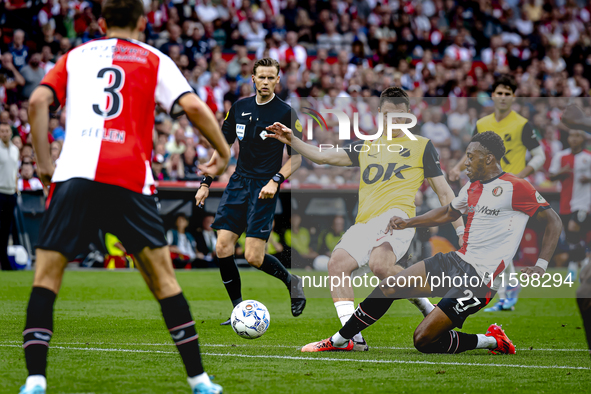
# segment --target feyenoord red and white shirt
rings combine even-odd
[[[43,185],[41,181],[37,178],[34,177],[28,180],[27,180],[20,178],[19,178],[17,182],[18,184],[18,190],[22,192],[23,191],[34,191],[43,190]]]
[[[472,265],[483,279],[485,284],[496,291],[500,283],[499,276],[511,262],[521,241],[528,219],[533,216],[541,209],[549,209],[549,205],[530,183],[511,174],[502,172],[498,177],[485,182],[477,181],[467,183],[451,203],[452,208],[468,215],[463,238],[463,246],[457,253],[463,260]]]
[[[178,68],[170,58],[152,47],[138,41],[115,38],[108,38],[91,41],[74,49],[59,59],[55,66],[44,78],[41,84],[50,87],[54,93],[54,108],[65,105],[66,117],[66,135],[62,151],[51,182],[61,182],[74,178],[82,178],[122,187],[138,193],[149,195],[154,192],[154,181],[150,165],[153,143],[154,110],[157,102],[174,117],[183,112],[177,102],[182,95],[193,91]]]
[[[568,166],[573,171],[561,181],[562,189],[560,197],[560,213],[564,215],[579,211],[591,212],[591,183],[582,183],[580,178],[584,177],[591,178],[591,152],[584,150],[577,154],[573,154],[570,148],[560,152],[553,157],[549,170],[550,174],[555,174],[559,172],[561,168]]]

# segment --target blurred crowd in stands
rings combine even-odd
[[[412,97],[472,98],[486,104],[495,74],[510,73],[517,77],[520,97],[589,97],[591,75],[591,6],[584,0],[500,0],[492,1],[428,0],[424,1],[368,0],[258,0],[173,0],[169,2],[145,0],[148,25],[142,39],[170,56],[184,73],[194,89],[216,114],[221,124],[229,107],[237,100],[254,94],[250,77],[254,59],[267,56],[277,59],[283,68],[276,94],[288,102],[304,97],[350,97],[354,99],[376,96],[387,86],[398,85],[409,91]],[[0,11],[0,106],[0,120],[8,121],[13,128],[13,142],[21,151],[21,158],[34,157],[30,144],[26,99],[60,57],[72,48],[102,35],[97,23],[101,10],[101,1],[29,0],[5,0]],[[159,113],[156,120],[153,164],[154,174],[157,180],[194,180],[197,176],[197,165],[211,157],[211,146],[185,118],[172,120],[164,113]],[[427,109],[419,114],[422,121],[413,131],[433,139],[440,152],[444,169],[460,157],[476,120],[491,109],[485,105],[481,111],[472,108],[468,101],[457,100],[450,105]],[[546,100],[536,109],[534,100],[521,113],[534,122],[548,152],[555,152],[565,144],[566,135],[558,123],[558,117],[567,100]],[[348,170],[328,176],[307,162],[296,178],[299,183],[355,182],[355,174]],[[65,132],[65,115],[59,112],[52,115],[48,133],[54,155],[58,158]],[[219,181],[226,181],[235,168],[235,159]],[[538,185],[547,181],[544,177],[533,179]],[[239,149],[235,146],[233,152],[236,158]]]
[[[490,94],[495,75],[511,73],[518,82],[517,96],[525,98],[514,106],[516,111],[531,121],[541,139],[547,158],[545,168],[529,179],[538,186],[554,187],[546,175],[553,154],[567,147],[567,133],[560,122],[560,115],[569,100],[575,98],[590,116],[591,46],[591,4],[585,0],[300,0],[144,0],[148,25],[141,39],[169,55],[183,72],[190,84],[216,115],[221,125],[228,110],[235,101],[254,94],[251,77],[254,59],[270,56],[281,64],[281,83],[277,85],[276,94],[296,107],[305,97],[315,97],[317,108],[334,104],[339,100],[349,100],[351,111],[361,113],[384,88],[395,85],[406,89],[413,100],[413,112],[420,120],[413,132],[430,138],[440,153],[442,169],[449,169],[461,158],[477,119],[492,112]],[[42,187],[34,175],[35,156],[32,146],[27,112],[29,96],[62,55],[80,44],[102,37],[97,21],[101,13],[101,0],[5,0],[0,7],[0,120],[12,126],[12,141],[20,150],[20,189]],[[198,180],[197,165],[211,158],[212,148],[185,116],[174,120],[157,107],[152,167],[155,180]],[[360,175],[354,168],[328,169],[306,161],[290,182],[296,186],[307,184],[330,185],[356,184]],[[53,160],[58,160],[65,134],[65,113],[58,112],[51,115],[48,132]],[[226,182],[235,169],[238,147],[236,143],[232,148],[233,158],[226,172],[217,180]],[[319,143],[336,141],[336,134],[330,130]],[[303,127],[312,119],[302,114]],[[465,179],[451,186],[457,191]],[[427,191],[424,200],[436,198]]]

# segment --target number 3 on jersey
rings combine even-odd
[[[116,66],[104,67],[98,72],[97,77],[98,79],[102,79],[106,78],[109,84],[103,89],[107,96],[106,110],[105,108],[104,112],[99,104],[93,104],[93,109],[95,113],[105,118],[105,120],[116,118],[120,114],[123,104],[123,99],[120,93],[125,81],[125,73],[120,67]]]

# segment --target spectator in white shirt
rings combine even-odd
[[[548,53],[543,59],[543,63],[548,73],[552,73],[559,72],[563,71],[566,67],[566,63],[560,54],[558,47],[552,46],[548,52]]]
[[[251,13],[244,21],[239,23],[239,29],[240,33],[245,40],[247,49],[251,51],[257,51],[260,47],[266,45],[264,40],[267,34],[267,30],[263,28],[261,24],[254,19]]]
[[[202,4],[196,5],[195,10],[199,19],[202,23],[211,22],[220,17],[219,11],[216,7],[211,4],[211,0],[202,0]]]
[[[342,35],[337,32],[335,26],[334,21],[328,20],[325,24],[326,33],[318,35],[317,40],[319,49],[325,49],[331,51],[337,51],[341,49],[343,39]]]
[[[467,99],[461,98],[457,98],[457,106],[454,112],[448,115],[447,120],[447,125],[452,135],[450,148],[452,151],[461,150],[467,145],[471,138],[470,131],[470,118],[467,107]]]
[[[12,224],[14,218],[13,214],[16,203],[16,192],[19,154],[18,148],[11,142],[12,130],[8,123],[2,122],[0,125],[0,265],[2,270],[11,270],[12,268],[7,255],[8,240]]]

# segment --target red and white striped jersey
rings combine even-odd
[[[34,177],[28,180],[27,180],[20,178],[19,178],[17,182],[18,184],[18,190],[21,191],[34,191],[43,190],[43,184],[38,178]]]
[[[278,48],[279,53],[279,57],[281,61],[285,61],[289,63],[290,62],[295,60],[301,67],[307,67],[307,57],[308,57],[306,49],[302,46],[298,44],[293,47],[289,46],[287,43]]]
[[[549,205],[530,183],[511,174],[505,172],[491,180],[484,182],[479,181],[469,182],[463,187],[451,204],[453,208],[468,216],[463,238],[463,246],[457,253],[463,260],[472,265],[487,285],[497,291],[500,280],[495,280],[511,262],[518,248],[529,218],[535,215],[539,209],[549,209]]]
[[[152,47],[138,41],[115,38],[108,38],[91,41],[78,47],[61,57],[52,70],[46,75],[41,84],[50,87],[54,93],[54,107],[65,106],[66,114],[66,135],[62,151],[51,182],[61,182],[74,178],[82,178],[122,187],[138,193],[153,194],[154,182],[150,165],[153,143],[154,110],[157,102],[174,117],[183,112],[177,102],[182,95],[193,91],[178,68],[170,58]]]
[[[585,150],[573,155],[570,148],[560,152],[553,157],[549,170],[550,174],[556,174],[564,167],[569,167],[573,170],[561,181],[562,189],[560,196],[560,213],[565,215],[578,211],[591,212],[591,182],[584,183],[580,181],[582,177],[591,178],[591,152]]]

